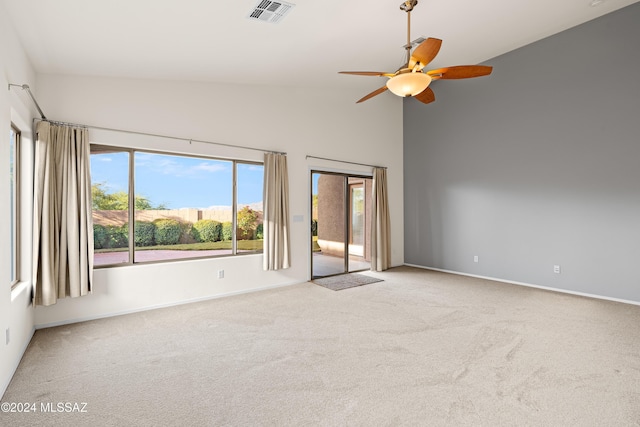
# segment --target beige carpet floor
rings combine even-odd
[[[341,426],[640,426],[640,307],[561,294],[401,266],[384,273],[368,273],[385,281],[336,292],[308,283],[283,288],[37,331],[1,402],[36,403],[37,413],[0,413],[1,426],[201,426]],[[40,404],[55,406],[59,403],[86,403],[85,412],[42,413]]]

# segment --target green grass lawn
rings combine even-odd
[[[164,245],[160,245],[145,247],[136,247],[136,251],[147,250],[175,250],[188,251],[211,250],[231,249],[232,246],[231,241],[221,241],[219,242],[207,242],[188,244]],[[251,250],[262,250],[263,246],[263,240],[239,240],[237,243],[237,248],[244,251]],[[96,249],[94,253],[114,252],[127,251],[129,248],[112,248],[108,249]]]

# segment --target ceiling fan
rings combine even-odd
[[[418,4],[418,0],[407,0],[400,5],[400,9],[407,13],[407,43],[404,47],[407,53],[407,61],[396,72],[342,71],[338,73],[365,76],[383,76],[389,78],[386,85],[364,96],[357,103],[365,101],[388,90],[399,96],[406,97],[411,96],[426,104],[436,101],[432,89],[428,87],[432,80],[447,79],[463,79],[483,76],[491,74],[492,66],[472,65],[454,66],[426,71],[424,69],[435,57],[440,49],[442,40],[435,38],[429,38],[423,41],[411,52],[413,44],[410,40],[410,15],[414,7]]]

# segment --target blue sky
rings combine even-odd
[[[136,193],[149,199],[153,205],[163,204],[171,209],[186,208],[204,208],[212,206],[232,206],[232,190],[233,162],[227,161],[138,152],[135,152],[135,181]],[[127,191],[128,183],[128,152],[92,154],[91,173],[93,183],[104,183],[107,192]],[[240,206],[262,201],[263,183],[263,165],[238,164],[238,202]]]
[[[312,176],[312,194],[318,194],[318,183],[319,177],[322,175],[319,173],[313,173]]]

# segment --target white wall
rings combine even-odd
[[[361,173],[371,172],[371,168],[307,159],[309,155],[387,166],[392,220],[392,264],[403,264],[402,105],[400,98],[384,96],[357,106],[354,101],[363,95],[359,92],[303,88],[288,88],[51,75],[39,75],[38,80],[38,101],[49,119],[254,147],[287,152],[290,184],[290,215],[304,217],[303,222],[292,222],[292,268],[278,272],[263,272],[261,255],[121,267],[96,270],[94,293],[87,297],[60,300],[55,306],[36,308],[36,323],[38,327],[116,314],[309,280],[310,271],[309,219],[310,191],[310,168],[319,168]],[[102,143],[251,160],[263,160],[260,152],[90,129],[91,140]],[[225,279],[216,279],[217,269],[225,269]]]
[[[12,26],[4,9],[4,4],[0,2],[0,160],[0,207],[0,275],[0,396],[3,394],[33,333],[34,327],[34,314],[30,302],[31,295],[29,247],[30,235],[30,197],[28,196],[31,183],[28,172],[23,175],[23,187],[27,196],[24,200],[22,222],[23,227],[22,232],[25,243],[23,247],[23,264],[20,277],[24,280],[12,292],[10,285],[10,226],[8,204],[10,192],[8,179],[9,173],[9,130],[12,122],[21,129],[24,149],[24,165],[28,167],[31,154],[30,148],[32,108],[28,95],[19,88],[8,90],[8,84],[28,84],[35,89],[35,75],[29,62],[23,53]],[[6,330],[10,330],[10,342],[6,344]]]

